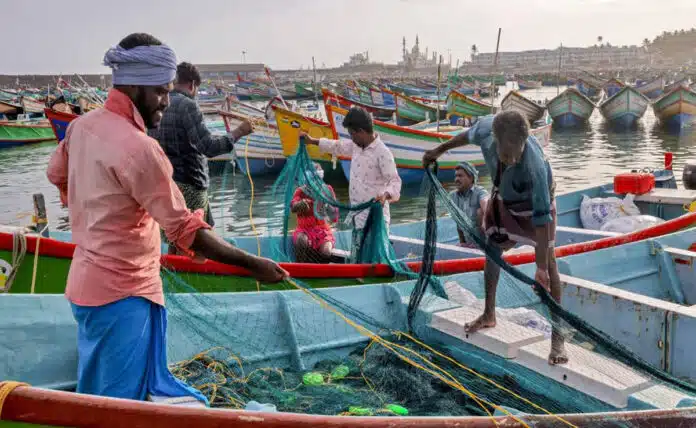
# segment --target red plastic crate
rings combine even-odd
[[[644,194],[649,192],[655,188],[655,178],[653,174],[647,173],[623,173],[614,177],[614,192],[620,194],[625,194],[629,193],[634,194]]]

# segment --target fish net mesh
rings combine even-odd
[[[326,415],[443,416],[479,416],[508,415],[520,426],[533,426],[534,415],[550,415],[551,426],[575,426],[560,414],[649,409],[661,406],[655,403],[669,395],[672,408],[695,405],[696,387],[663,371],[659,361],[647,361],[631,349],[636,343],[618,339],[599,328],[607,323],[581,317],[563,308],[533,279],[534,270],[509,265],[498,249],[481,237],[480,228],[455,205],[433,171],[427,170],[420,190],[427,199],[427,218],[413,235],[420,244],[404,256],[397,255],[380,203],[373,201],[354,206],[341,202],[321,177],[302,142],[295,155],[289,157],[272,190],[277,200],[270,209],[284,218],[281,234],[268,234],[255,250],[279,261],[297,261],[291,233],[296,226],[291,204],[298,187],[313,201],[312,211],[316,217],[330,218],[337,237],[335,245],[364,266],[388,265],[394,277],[374,279],[374,286],[356,278],[349,286],[326,288],[332,281],[291,279],[279,285],[254,284],[255,291],[244,293],[220,293],[236,289],[236,282],[250,283],[248,278],[227,277],[213,286],[186,274],[163,271],[169,317],[168,350],[173,374],[203,392],[213,407],[244,409],[253,401],[275,406],[279,411]],[[498,326],[493,331],[531,343],[512,356],[493,346],[477,346],[468,342],[484,332],[464,334],[460,321],[481,313],[484,294],[483,274],[479,272],[442,277],[435,269],[443,229],[447,239],[455,229],[442,220],[446,215],[501,271],[497,294]],[[546,362],[553,334],[563,338],[570,367],[585,366],[584,370],[550,368]],[[368,211],[359,253],[354,254],[355,238],[349,228],[341,226],[350,215]],[[618,416],[598,422],[594,426],[633,426]],[[320,261],[335,263],[337,268],[347,260]],[[603,381],[589,386],[590,379]]]

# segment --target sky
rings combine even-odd
[[[477,0],[124,0],[108,2],[101,0],[38,0],[30,1],[0,0],[4,34],[16,35],[0,44],[0,74],[85,73],[105,73],[110,71],[101,65],[104,52],[131,32],[148,32],[171,46],[177,53],[178,59],[198,63],[240,63],[246,50],[246,63],[265,63],[273,69],[308,67],[314,55],[318,66],[336,67],[347,61],[351,54],[368,50],[371,60],[395,64],[401,57],[401,42],[404,35],[409,49],[419,34],[421,48],[442,53],[446,63],[450,52],[454,61],[469,58],[471,45],[476,44],[480,52],[494,52],[498,27],[502,28],[500,51],[509,51],[557,47],[561,42],[566,46],[586,46],[595,44],[598,36],[613,45],[640,44],[644,38],[652,38],[662,32],[695,26],[696,0],[498,0],[490,2]]]

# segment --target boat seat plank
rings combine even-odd
[[[688,307],[659,299],[601,284],[563,274],[559,274],[562,284],[570,285],[607,295],[634,302],[643,305],[649,306],[666,311],[677,313],[692,317],[696,315],[696,311]]]
[[[652,384],[649,378],[642,375],[621,363],[573,344],[566,344],[566,351],[569,357],[569,363],[562,365],[548,365],[548,357],[551,347],[551,341],[547,340],[530,344],[519,349],[518,357],[515,362],[556,381],[619,408],[625,408],[628,404],[628,399],[630,395],[649,388]]]
[[[426,293],[419,306],[419,311],[426,313],[432,313],[448,310],[462,306],[451,300],[441,298],[433,294]],[[401,296],[401,301],[404,306],[408,306],[410,302],[410,295]]]
[[[459,253],[468,255],[473,257],[476,256],[476,257],[484,255],[483,251],[476,249],[460,247],[456,245],[447,244],[441,243],[437,243],[437,249],[443,249],[453,251]],[[402,243],[419,245],[423,246],[425,244],[424,240],[394,235],[389,236],[390,241],[395,242],[400,242]]]
[[[696,400],[694,397],[687,395],[663,385],[654,385],[644,390],[630,395],[630,399],[635,400],[642,404],[658,409],[672,409],[689,405],[693,405]]]
[[[673,256],[677,256],[691,258],[696,258],[696,252],[677,248],[669,247],[664,247],[663,251]]]
[[[516,324],[499,317],[495,328],[486,329],[470,334],[464,331],[465,324],[474,320],[481,315],[481,311],[471,308],[462,307],[432,314],[431,327],[465,342],[507,359],[516,358],[521,347],[546,340],[543,333]]]
[[[696,199],[696,190],[661,188],[656,188],[648,193],[635,196],[634,201],[654,203],[681,205],[688,203],[690,203]]]

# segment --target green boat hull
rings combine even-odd
[[[45,141],[54,140],[55,136],[51,127],[49,126],[26,126],[8,125],[0,124],[0,147],[7,147],[40,142]]]
[[[295,88],[295,91],[298,97],[309,97],[314,96],[314,92],[310,90],[307,89],[307,87],[311,87],[311,85],[304,85],[297,83],[294,84]]]
[[[287,284],[280,284],[276,285],[264,284],[258,286],[255,279],[248,277],[193,273],[179,273],[180,278],[200,292],[239,292],[263,290],[280,290],[289,288]],[[65,290],[71,259],[52,257],[42,255],[38,261],[34,294],[63,294]],[[317,278],[302,280],[316,288],[335,287],[365,284],[391,282],[392,278],[375,277],[371,278]],[[33,273],[34,255],[27,253],[20,267],[10,291],[12,293],[30,293]],[[0,258],[11,264],[12,252],[0,250]]]

